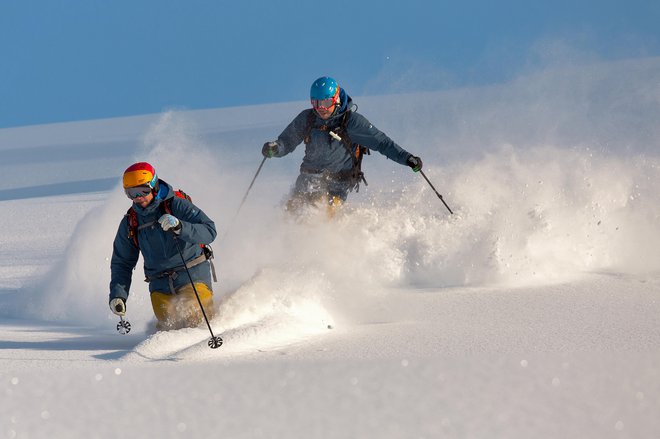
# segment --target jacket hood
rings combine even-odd
[[[326,124],[335,121],[339,119],[349,110],[354,106],[353,102],[351,97],[347,94],[343,88],[340,88],[340,106],[336,108],[334,113],[329,118],[324,121]],[[321,119],[320,118],[317,113],[317,118]]]
[[[174,197],[174,190],[171,188],[173,187],[163,180],[159,179],[158,181],[159,187],[158,193],[156,194],[155,199],[164,200]]]
[[[341,105],[338,111],[337,110],[337,114],[342,114],[349,109],[351,104],[352,104],[352,99],[346,92],[343,88],[340,88],[340,97],[339,95]]]

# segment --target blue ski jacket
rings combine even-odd
[[[166,200],[171,199],[171,214],[179,219],[182,227],[177,238],[184,258],[188,264],[203,253],[199,244],[210,244],[215,238],[217,234],[214,222],[200,209],[188,200],[175,196],[172,186],[159,179],[159,190],[152,202],[145,209],[134,203],[132,208],[137,213],[138,225],[137,237],[139,244],[139,250],[129,236],[128,216],[126,215],[121,222],[114,240],[111,264],[110,300],[118,297],[127,300],[131,284],[132,275],[141,251],[143,256],[145,276],[149,279],[149,290],[165,293],[171,292],[171,286],[177,288],[190,282],[182,263],[175,241],[175,234],[163,231],[157,220],[165,213],[161,204]],[[189,268],[193,282],[202,282],[211,288],[211,274],[209,260]],[[172,270],[175,274],[171,276],[164,275]]]
[[[277,149],[274,156],[281,157],[290,153],[304,140],[309,113],[312,112],[316,115],[310,135],[310,141],[306,146],[305,154],[300,169],[303,173],[313,173],[326,172],[339,174],[352,170],[353,164],[351,156],[342,142],[331,137],[327,131],[340,127],[343,116],[353,106],[351,98],[341,88],[340,95],[341,107],[327,120],[320,118],[312,108],[304,110],[285,128],[276,141]],[[360,114],[351,110],[346,126],[346,130],[353,144],[359,144],[384,155],[391,160],[403,165],[411,154],[397,144]],[[321,129],[326,126],[326,130]]]

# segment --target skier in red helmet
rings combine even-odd
[[[153,166],[144,161],[129,166],[123,174],[123,186],[126,194],[133,204],[121,222],[114,241],[111,263],[111,276],[109,300],[110,310],[120,316],[124,316],[133,272],[141,252],[144,260],[144,272],[149,285],[152,307],[157,320],[157,329],[174,329],[197,326],[202,320],[203,315],[194,293],[195,288],[208,316],[213,316],[213,298],[210,256],[203,245],[210,244],[217,234],[214,222],[188,199],[180,197],[169,184],[159,179]],[[187,274],[181,258],[186,262],[191,279]]]

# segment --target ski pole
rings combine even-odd
[[[225,236],[233,225],[241,210],[241,209],[245,202],[249,193],[267,158],[268,157],[264,157],[259,166],[240,204],[237,210],[221,237],[220,240],[224,240]]]
[[[234,218],[237,216],[246,200],[249,193],[254,184],[256,179],[260,172],[267,158],[268,157],[264,157],[259,166],[247,190],[242,200],[236,213]]]
[[[219,336],[215,336],[213,332],[206,314],[202,303],[193,281],[186,263],[181,249],[179,243],[178,237],[174,235],[174,239],[177,249],[182,261],[184,267],[188,276],[195,295],[201,310],[203,316],[211,335],[211,339],[209,340],[208,345],[210,348],[215,349],[222,345],[224,340]]]
[[[435,193],[450,213],[451,214],[453,214],[453,212],[444,200],[442,195],[437,191],[433,185],[426,176],[424,172],[420,169],[419,171],[420,173],[424,178]]]

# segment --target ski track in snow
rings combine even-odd
[[[332,327],[324,310],[313,304],[295,305],[296,313],[305,313],[294,315],[289,312],[273,310],[269,315],[263,315],[255,319],[254,316],[223,319],[217,318],[210,321],[214,335],[223,337],[223,345],[216,350],[209,348],[210,332],[206,326],[172,331],[163,331],[150,335],[122,358],[128,361],[149,360],[188,360],[197,361],[217,358],[219,354],[223,357],[274,350],[302,342],[327,331]],[[225,315],[230,311],[224,311]]]

